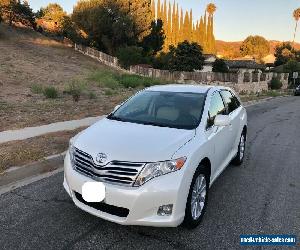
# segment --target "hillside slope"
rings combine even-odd
[[[57,42],[29,29],[21,28],[12,28],[0,23],[0,53],[1,57],[0,64],[0,131],[11,129],[22,128],[28,126],[35,126],[60,121],[75,119],[80,119],[85,117],[102,115],[108,112],[117,104],[133,92],[133,90],[105,88],[104,84],[112,80],[107,76],[120,74],[118,72],[92,59],[77,52],[73,49],[61,43]],[[84,94],[82,94],[78,103],[74,103],[71,95],[66,94],[66,90],[74,81],[84,87]],[[59,97],[56,99],[48,99],[41,93],[37,93],[33,90],[33,86],[38,86],[42,88],[53,86],[59,91]]]
[[[101,64],[76,52],[71,48],[63,44],[50,39],[38,33],[28,29],[17,28],[11,28],[0,24],[0,31],[1,35],[0,42],[0,52],[1,56],[0,67],[0,81],[1,87],[0,98],[3,100],[9,100],[26,101],[26,96],[31,93],[29,87],[33,84],[40,84],[46,86],[52,86],[61,87],[67,82],[73,79],[87,74],[93,70],[100,70],[104,68]]]
[[[228,58],[234,59],[235,58],[241,57],[240,52],[240,48],[243,42],[244,41],[229,42],[218,40],[216,41],[216,45],[217,53],[220,55],[222,55]],[[274,54],[276,46],[282,43],[283,42],[277,41],[275,41],[271,40],[270,42],[269,40],[270,46],[270,54]],[[300,50],[300,45],[299,43],[295,43],[295,48],[299,50]]]

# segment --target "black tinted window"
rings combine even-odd
[[[214,125],[214,121],[216,116],[220,114],[225,114],[226,112],[225,107],[223,101],[223,100],[220,95],[219,92],[215,92],[212,97],[211,100],[209,111],[208,127],[210,127]]]
[[[228,113],[230,113],[237,109],[240,105],[240,103],[236,96],[235,96],[229,91],[225,90],[221,92],[223,98],[226,104],[228,109]]]
[[[108,119],[119,120],[119,121],[137,123],[141,124],[175,128],[182,129],[194,129],[199,125],[201,118],[206,94],[196,93],[192,93],[149,91],[144,91],[139,93],[124,104],[118,110],[108,117]]]

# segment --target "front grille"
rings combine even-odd
[[[99,166],[94,163],[92,156],[78,149],[74,149],[74,169],[78,172],[91,178],[98,181],[111,183],[121,185],[132,186],[143,167],[145,163],[131,163],[127,162],[113,161],[104,166]]]
[[[101,202],[100,203],[94,202],[87,202],[83,199],[82,195],[76,192],[74,192],[76,199],[80,202],[88,206],[100,211],[113,215],[120,217],[127,217],[129,213],[129,209],[120,207],[118,207]]]

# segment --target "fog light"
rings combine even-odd
[[[164,205],[159,207],[157,214],[160,216],[170,216],[172,213],[173,208],[173,204],[168,204],[170,205]]]

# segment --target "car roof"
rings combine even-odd
[[[156,91],[175,92],[196,93],[206,93],[210,90],[213,89],[217,90],[218,89],[229,89],[226,87],[215,86],[207,85],[199,85],[179,84],[171,84],[167,85],[163,85],[153,86],[146,89],[146,90],[151,91]]]

